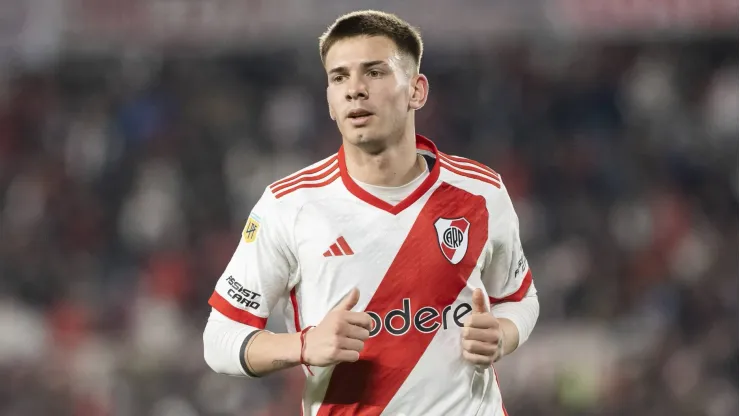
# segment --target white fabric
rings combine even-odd
[[[229,319],[213,308],[203,335],[204,345],[204,354],[206,362],[213,371],[223,374],[235,376],[247,376],[242,368],[239,355],[241,346],[245,337],[256,329]],[[507,318],[515,324],[519,333],[519,345],[523,344],[528,339],[534,328],[539,314],[539,303],[535,288],[531,287],[526,296],[519,302],[508,302],[493,306],[492,311],[493,315],[498,318]]]
[[[407,184],[397,187],[387,187],[368,184],[353,178],[356,183],[366,191],[378,198],[392,205],[396,205],[411,194],[429,175],[428,167],[416,178]],[[426,165],[426,159],[424,159],[425,163]]]
[[[479,287],[495,304],[492,313],[512,319],[526,341],[536,316],[536,297],[530,271],[519,240],[518,220],[507,192],[499,176],[463,159],[439,155],[435,167],[401,189],[379,190],[342,180],[340,161],[336,154],[268,187],[254,208],[234,255],[216,285],[210,304],[221,314],[213,314],[204,333],[205,359],[216,372],[243,376],[238,353],[245,338],[250,332],[263,328],[270,313],[282,298],[288,331],[294,333],[309,325],[317,325],[352,288],[359,288],[360,298],[353,310],[364,311],[379,317],[382,322],[362,353],[381,364],[370,371],[385,371],[410,365],[408,377],[385,393],[392,395],[382,414],[428,415],[443,414],[474,414],[483,408],[488,415],[503,415],[502,402],[495,375],[488,374],[477,384],[471,401],[471,380],[475,368],[462,359],[460,343],[462,321],[471,312],[472,292]],[[338,370],[332,367],[311,369],[314,374],[306,379],[303,414],[316,415]],[[363,199],[353,188],[361,187],[385,199],[400,201],[420,186],[430,187],[398,212]],[[351,377],[340,382],[339,395],[351,395],[359,379]],[[389,389],[395,377],[371,380],[375,389]],[[452,221],[466,231],[452,231]]]
[[[233,321],[216,310],[212,309],[203,334],[204,350],[204,357],[206,362],[212,370],[218,373],[234,376],[247,376],[240,362],[240,350],[243,342],[248,335],[256,330],[255,328]]]

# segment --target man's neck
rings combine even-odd
[[[403,139],[388,147],[379,154],[370,154],[357,147],[345,142],[344,148],[346,167],[351,176],[364,183],[371,185],[389,187],[402,186],[412,181],[420,175],[425,168],[424,160],[417,155],[415,134],[407,135]]]

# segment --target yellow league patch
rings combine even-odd
[[[259,219],[255,215],[250,215],[244,228],[242,234],[243,238],[246,243],[250,243],[254,241],[257,237],[258,232],[260,225]]]

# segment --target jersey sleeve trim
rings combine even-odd
[[[334,154],[313,168],[309,167],[301,170],[293,174],[270,185],[269,188],[274,193],[279,191],[283,188],[291,185],[290,182],[294,183],[305,179],[303,177],[315,174],[331,166],[337,159],[337,155]]]
[[[297,190],[307,188],[315,188],[327,186],[339,178],[338,156],[335,154],[321,162],[274,183],[267,188],[273,195],[276,200]]]
[[[441,166],[447,170],[457,175],[476,180],[489,184],[497,188],[501,188],[501,178],[473,165],[464,165],[445,156],[440,157]]]
[[[239,355],[239,361],[241,365],[244,372],[250,377],[255,378],[259,378],[260,376],[250,371],[249,367],[246,362],[246,348],[251,340],[256,334],[261,331],[254,331],[245,337],[240,348]]]
[[[340,177],[340,172],[336,168],[313,177],[309,178],[305,181],[298,182],[288,189],[283,190],[275,193],[275,198],[279,199],[289,194],[301,189],[312,188],[321,188],[329,185]]]
[[[518,290],[515,292],[505,297],[501,298],[489,297],[490,302],[493,306],[493,304],[499,304],[509,302],[518,302],[522,300],[526,295],[531,285],[533,280],[531,270],[528,270]]]
[[[254,315],[247,311],[238,308],[232,305],[218,293],[214,291],[209,300],[209,305],[225,316],[237,322],[254,327],[254,328],[263,329],[266,327],[267,319]]]
[[[465,167],[472,170],[485,174],[492,177],[492,178],[500,181],[501,178],[499,174],[489,167],[481,163],[474,160],[458,156],[448,154],[444,153],[440,153],[442,157],[446,160],[450,161],[454,165],[460,167]],[[477,167],[478,169],[474,168]]]

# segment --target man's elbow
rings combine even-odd
[[[238,351],[239,345],[234,344],[237,340],[239,334],[231,334],[217,322],[209,321],[206,325],[203,334],[203,356],[205,362],[211,370],[219,374],[235,376],[245,376],[241,371],[241,366],[238,359]]]
[[[215,343],[213,339],[214,335],[212,326],[209,322],[204,330],[203,335],[203,356],[205,362],[211,370],[222,375],[224,370],[223,365],[219,365],[218,353],[216,350]]]

